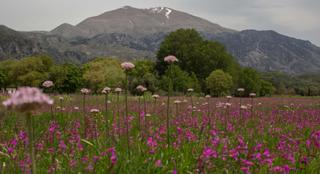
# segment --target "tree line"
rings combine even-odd
[[[132,94],[137,94],[136,86],[143,85],[152,93],[156,92],[165,94],[169,78],[170,73],[173,78],[173,89],[176,95],[187,92],[187,88],[193,88],[196,93],[209,94],[213,96],[220,96],[236,94],[236,88],[244,88],[247,96],[251,93],[255,93],[259,96],[268,96],[274,93],[281,94],[286,94],[289,90],[294,89],[290,94],[311,95],[319,94],[317,83],[312,82],[311,87],[306,89],[307,84],[303,85],[295,83],[288,83],[288,79],[286,75],[275,73],[260,73],[251,68],[245,67],[241,67],[231,55],[225,50],[224,46],[217,42],[204,40],[198,32],[192,29],[180,29],[169,34],[162,43],[157,53],[157,57],[156,61],[148,60],[138,60],[134,61],[135,67],[129,74],[129,89]],[[9,88],[23,86],[35,86],[40,87],[44,81],[49,80],[55,82],[51,92],[66,93],[73,93],[84,87],[90,88],[94,92],[99,93],[105,86],[114,87],[122,87],[124,80],[124,73],[120,66],[121,62],[120,59],[104,57],[96,58],[82,65],[68,64],[55,64],[51,58],[45,55],[37,55],[23,58],[19,60],[13,59],[8,59],[0,62],[0,88]],[[175,55],[179,60],[169,72],[163,58],[169,55]],[[309,76],[304,80],[314,78]]]

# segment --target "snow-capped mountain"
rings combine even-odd
[[[68,24],[63,24],[51,31],[53,33],[67,38],[80,37],[90,38],[100,34],[120,33],[132,35],[139,37],[161,32],[167,33],[168,32],[174,31],[180,28],[193,28],[201,32],[213,34],[224,32],[233,32],[233,30],[221,27],[220,25],[212,23],[204,19],[179,11],[166,7],[160,7],[145,9],[140,9],[127,6],[112,11],[106,12],[100,15],[88,18],[81,22],[75,26]]]

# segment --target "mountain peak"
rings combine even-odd
[[[65,24],[53,30],[54,34],[61,35],[67,38],[78,37],[82,37],[91,38],[97,35],[103,34],[120,33],[132,35],[136,37],[141,37],[161,32],[166,33],[174,31],[181,28],[193,28],[200,32],[215,34],[225,32],[235,32],[233,30],[222,27],[219,25],[184,12],[178,11],[168,7],[156,7],[144,9],[141,9],[129,6],[124,6],[124,7],[103,13],[99,15],[87,18],[75,26],[67,25]]]
[[[167,19],[170,19],[170,15],[172,12],[174,10],[167,7],[152,7],[154,8],[145,9],[154,14],[164,14]]]

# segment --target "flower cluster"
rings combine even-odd
[[[11,94],[10,98],[3,102],[3,105],[8,108],[14,108],[21,112],[23,112],[37,110],[40,106],[45,105],[51,105],[53,104],[53,100],[48,97],[47,95],[43,94],[41,90],[37,88],[33,87],[20,87],[15,93]]]
[[[83,88],[80,90],[82,94],[86,95],[90,93],[90,90],[86,88]]]
[[[144,92],[148,89],[141,85],[137,86],[136,89],[140,92]]]
[[[123,69],[127,71],[132,69],[136,66],[132,63],[130,62],[125,62],[121,63],[122,70]]]
[[[175,56],[171,55],[170,55],[166,57],[165,56],[164,61],[170,64],[173,63],[178,62],[178,60]]]
[[[43,82],[42,86],[46,88],[49,88],[55,85],[54,84],[52,81],[48,80],[44,82]]]
[[[103,88],[102,92],[103,94],[107,94],[110,93],[111,89],[112,88],[106,87],[104,88]]]

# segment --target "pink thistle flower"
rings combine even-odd
[[[90,90],[86,88],[83,88],[79,91],[83,94],[86,95],[90,93]]]
[[[104,94],[106,94],[110,93],[111,89],[112,88],[106,87],[102,90],[103,95]]]
[[[168,56],[164,58],[165,59],[163,60],[169,64],[176,62],[178,62],[178,60],[175,56],[171,55]]]
[[[33,87],[20,87],[16,92],[12,94],[10,98],[3,102],[3,105],[8,108],[14,108],[21,112],[25,112],[32,111],[39,109],[42,105],[51,105],[53,104],[53,100],[48,97],[47,95],[43,94],[41,90],[37,88]]]
[[[48,80],[44,82],[43,81],[42,86],[46,88],[49,88],[55,85],[54,84],[52,81]]]
[[[133,63],[129,62],[125,62],[121,63],[122,70],[123,69],[126,71],[133,69],[135,66]]]
[[[91,108],[90,113],[99,113],[100,112],[99,109],[92,109]]]
[[[243,88],[238,88],[237,91],[240,92],[244,92],[246,90]]]
[[[155,94],[151,96],[155,99],[156,99],[160,97],[159,95]]]
[[[115,88],[115,92],[119,93],[123,91],[122,90],[121,88]]]
[[[187,91],[189,92],[193,92],[195,90],[192,88],[188,88]]]
[[[148,89],[141,85],[137,86],[136,89],[140,92],[144,92]]]
[[[256,97],[256,93],[250,93],[249,96],[252,97]]]

